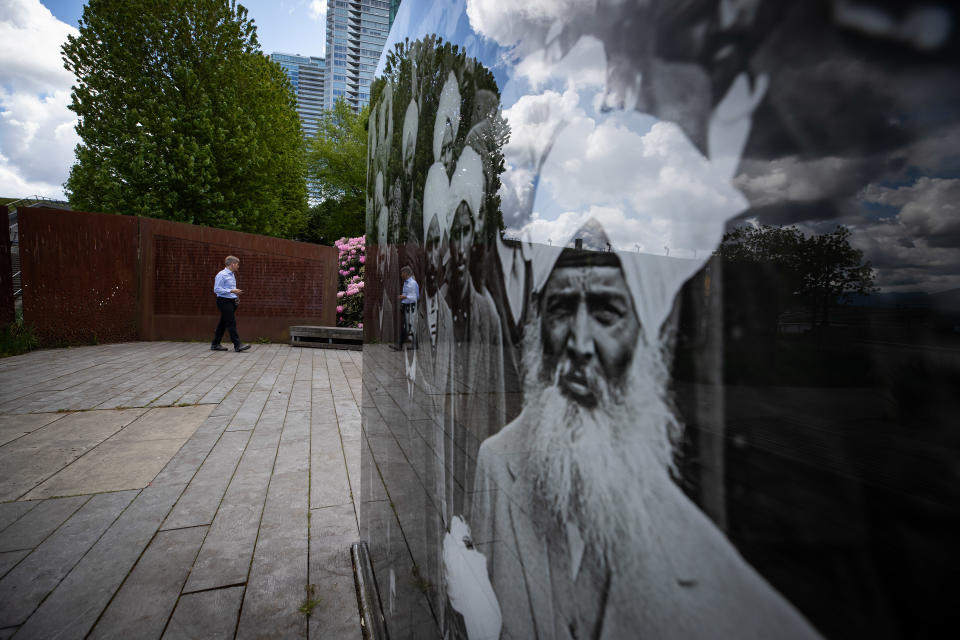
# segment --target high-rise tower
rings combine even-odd
[[[316,133],[318,120],[324,107],[325,59],[319,57],[295,55],[283,53],[271,53],[270,59],[280,64],[289,77],[297,99],[297,112],[300,117],[305,137],[311,137]]]
[[[352,108],[358,110],[368,103],[370,86],[394,16],[399,5],[400,0],[328,0],[326,54],[325,108],[331,108],[337,98],[343,97]]]

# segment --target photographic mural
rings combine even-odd
[[[404,0],[371,89],[367,191],[367,251],[360,524],[370,549],[387,628],[392,638],[703,638],[927,637],[945,621],[957,564],[951,551],[960,520],[960,434],[955,427],[960,379],[960,216],[960,73],[956,9],[950,4],[844,0],[559,0],[530,3]],[[420,291],[414,306],[406,300],[401,268],[410,266]]]

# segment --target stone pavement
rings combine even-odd
[[[356,498],[359,492],[361,353],[293,348],[283,345],[254,345],[248,353],[211,352],[204,343],[121,343],[117,344],[40,351],[0,360],[0,638],[361,638],[361,631],[349,549],[359,536]]]

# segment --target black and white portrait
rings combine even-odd
[[[956,10],[940,3],[734,0],[629,3],[587,0],[510,5],[489,0],[402,4],[371,92],[367,231],[378,250],[365,316],[375,340],[364,349],[364,474],[361,515],[392,636],[459,638],[923,637],[945,610],[939,586],[951,571],[933,560],[948,555],[960,444],[949,427],[943,394],[960,376],[955,358],[959,279],[950,201],[960,169],[956,154],[959,79]],[[390,304],[399,264],[411,264],[421,288],[412,347],[393,354],[384,347],[399,329]]]

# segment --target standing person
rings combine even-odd
[[[401,331],[396,350],[401,350],[409,337],[413,338],[413,347],[417,347],[415,328],[415,318],[419,293],[419,286],[413,276],[413,272],[410,266],[405,266],[400,270],[403,281],[402,293],[399,297],[401,309]]]
[[[228,349],[220,344],[224,331],[228,330],[236,352],[241,352],[249,349],[251,345],[241,344],[236,327],[235,310],[239,303],[238,295],[243,292],[236,287],[235,274],[241,264],[236,256],[228,256],[225,260],[225,268],[216,275],[214,286],[217,307],[220,313],[220,317],[211,346],[211,350],[218,351],[227,351]]]

